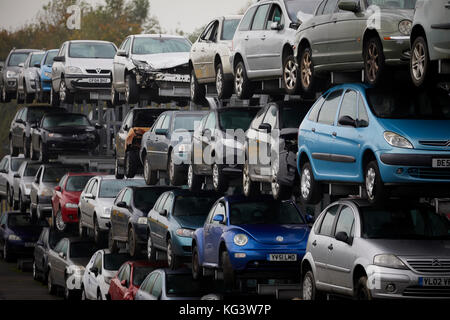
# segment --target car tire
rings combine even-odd
[[[173,244],[171,239],[169,238],[167,242],[167,260],[169,268],[173,270],[177,269],[180,265],[180,259],[175,253],[173,250]]]
[[[158,181],[157,174],[157,172],[152,170],[151,169],[151,165],[150,165],[148,157],[145,157],[144,166],[144,179],[147,185],[156,185]]]
[[[149,232],[147,242],[147,259],[151,262],[155,262],[157,259],[157,254],[156,249],[153,244],[153,242],[151,236],[151,232]]]
[[[60,103],[65,104],[73,104],[74,102],[74,96],[70,93],[64,78],[61,78],[59,92],[59,99]]]
[[[37,219],[37,209],[33,209],[33,206],[31,202],[30,205],[29,209],[30,215],[30,217],[32,221],[36,221]]]
[[[214,190],[219,193],[223,193],[228,190],[229,186],[229,181],[226,175],[224,174],[223,169],[223,165],[214,164],[212,168],[212,177]]]
[[[56,230],[62,233],[63,233],[66,231],[67,227],[67,225],[63,220],[61,209],[58,209],[57,213],[56,211],[56,215],[52,215],[53,219],[53,225]]]
[[[317,289],[314,275],[312,271],[307,271],[303,279],[302,284],[303,300],[326,300],[326,294],[318,290]]]
[[[113,239],[113,231],[112,226],[109,230],[108,235],[108,248],[112,254],[115,254],[119,252],[119,248],[116,240]]]
[[[24,99],[22,95],[17,88],[16,95],[16,103],[18,104],[22,104],[24,103]]]
[[[19,155],[20,149],[14,146],[14,144],[12,140],[12,138],[10,138],[9,141],[9,147],[10,155],[13,157],[17,157]]]
[[[83,226],[80,216],[80,212],[79,214],[79,221],[78,225],[79,237],[82,238],[86,238],[87,236],[87,228],[84,226]]]
[[[30,158],[30,143],[29,143],[27,138],[24,135],[23,140],[23,148],[22,146],[24,157],[26,158]]]
[[[130,228],[129,232],[128,233],[128,242],[129,254],[132,258],[136,258],[139,255],[140,251],[140,247],[138,243],[137,244],[137,240],[135,232],[133,228]]]
[[[32,142],[30,142],[30,160],[37,161],[39,159],[39,155],[37,154],[35,150]]]
[[[364,74],[366,82],[371,85],[375,86],[380,83],[382,78],[384,75],[385,63],[385,59],[383,50],[382,45],[380,39],[376,36],[367,39],[363,47],[364,69]]]
[[[56,107],[60,106],[61,101],[60,103],[59,95],[53,88],[53,84],[51,85],[50,98],[50,104],[52,107]]]
[[[48,278],[47,285],[48,293],[51,295],[55,295],[57,290],[56,286],[53,283],[52,274],[51,276],[51,271],[49,268],[48,273]]]
[[[41,141],[40,140],[39,147],[39,162],[46,163],[48,162],[49,158],[47,150],[47,146]]]
[[[197,246],[194,246],[193,248],[192,259],[192,275],[194,280],[201,280],[203,277],[203,268],[204,267],[200,266],[198,249]]]
[[[84,301],[88,300],[86,294],[84,287],[83,285],[81,292],[81,300]]]
[[[232,81],[228,81],[225,79],[225,75],[223,69],[223,67],[221,63],[219,63],[216,68],[216,89],[218,97],[219,100],[228,99],[232,96],[233,92],[233,83]]]
[[[24,101],[27,105],[28,104],[32,103],[34,99],[34,95],[33,94],[29,94],[27,90],[27,87],[25,81],[24,82]]]
[[[118,106],[120,104],[119,95],[117,91],[115,89],[113,85],[111,85],[111,100],[110,102],[112,107]]]
[[[314,67],[312,57],[312,51],[310,47],[306,47],[302,49],[300,56],[300,60],[299,64],[300,70],[300,81],[301,89],[304,94],[310,94],[315,93],[316,87],[316,79]]]
[[[6,198],[8,206],[12,208],[13,206],[13,195],[11,191],[11,189],[7,184],[6,189],[6,194],[7,192]]]
[[[387,191],[382,180],[380,173],[378,164],[376,160],[370,162],[366,167],[364,173],[364,188],[368,201],[372,204],[380,204],[387,196]]]
[[[13,258],[11,253],[9,251],[7,242],[5,241],[4,243],[2,253],[3,251],[3,258],[5,262],[12,262],[12,258]]]
[[[36,263],[37,262],[33,261],[32,272],[33,279],[34,281],[38,281],[40,280],[39,277],[37,269]]]
[[[280,184],[276,179],[271,182],[271,185],[272,195],[275,200],[286,200],[291,199],[293,191],[291,186]]]
[[[169,156],[167,168],[168,173],[170,182],[171,185],[176,186],[182,186],[185,181],[185,177],[182,176],[182,170],[181,166],[175,164],[174,160],[175,154],[174,156],[174,151],[172,150],[170,155]]]
[[[206,98],[205,99],[206,91],[205,86],[198,83],[195,73],[196,72],[192,69],[191,73],[190,84],[190,95],[191,101],[197,104],[201,104],[205,102]]]
[[[97,246],[101,245],[103,241],[103,232],[100,230],[97,218],[94,214],[94,241]]]
[[[256,196],[259,192],[259,187],[260,187],[259,183],[255,182],[252,181],[250,175],[249,170],[249,163],[247,159],[246,159],[243,170],[243,191],[245,196],[248,197],[252,197]]]
[[[368,287],[367,282],[368,284],[368,280],[367,276],[363,276],[358,279],[355,295],[355,299],[358,300],[373,300],[373,298],[370,290]]]
[[[134,178],[137,173],[138,161],[139,161],[138,154],[136,151],[127,151],[125,157],[125,163],[124,172],[126,177],[130,179]]]
[[[98,287],[97,291],[97,295],[96,300],[99,301],[103,301],[103,298],[100,290]]]
[[[430,59],[427,41],[423,36],[418,36],[412,43],[411,55],[410,64],[410,71],[411,77],[413,84],[417,87],[423,87],[427,85],[431,80],[435,78],[436,72],[437,68],[435,69]]]
[[[295,59],[293,55],[288,55],[283,62],[283,78],[284,86],[285,90],[288,95],[295,95],[299,93],[301,85],[300,85],[298,68]]]
[[[253,95],[253,90],[251,81],[248,78],[246,69],[245,65],[243,61],[239,61],[235,68],[235,70],[234,87],[236,95],[239,99],[245,100],[250,99]]]
[[[190,164],[188,168],[188,187],[191,192],[195,192],[201,190],[203,182],[200,175],[195,174],[194,168],[192,164]]]
[[[321,185],[315,180],[314,175],[311,164],[309,162],[305,162],[302,167],[300,178],[300,199],[303,204],[318,204],[321,199]]]
[[[5,87],[2,87],[2,101],[3,103],[7,103],[11,102],[11,97],[9,93],[7,92]]]
[[[221,265],[223,273],[223,277],[224,285],[225,289],[231,290],[235,289],[236,281],[236,276],[232,266],[228,251],[226,251],[226,250],[222,252],[221,259]]]
[[[115,161],[115,178],[121,180],[123,179],[125,175],[124,174],[123,169],[119,164],[119,162],[117,158]]]
[[[137,84],[136,78],[135,76],[131,74],[127,74],[125,78],[125,93],[126,103],[130,105],[131,104],[135,104],[139,102],[139,98],[140,93],[139,92],[139,88]]]
[[[19,211],[22,213],[26,213],[27,208],[26,205],[25,201],[24,201],[21,193],[19,190]]]

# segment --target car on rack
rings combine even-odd
[[[108,250],[103,249],[96,252],[92,257],[86,266],[86,270],[83,277],[81,300],[107,300],[111,280],[115,277],[118,271],[123,264],[130,258],[126,253],[112,253]]]
[[[5,156],[0,163],[0,197],[6,199],[8,204],[13,207],[14,203],[14,187],[13,189],[14,183],[14,178],[18,171],[21,165],[25,161],[25,157],[19,157]]]
[[[87,154],[91,154],[95,151],[99,144],[99,137],[98,130],[104,128],[98,124],[92,125],[86,115],[74,113],[52,113],[50,114],[45,114],[39,124],[32,125],[30,151],[30,158],[42,162],[46,162],[50,159],[57,158],[62,155]]]
[[[36,93],[36,100],[40,103],[50,103],[50,97],[52,81],[52,73],[53,59],[58,55],[59,49],[53,49],[45,52],[45,53],[40,63],[39,76],[39,81]]]
[[[175,269],[181,266],[183,262],[190,261],[192,250],[192,237],[195,230],[203,225],[211,207],[215,203],[219,196],[213,192],[192,192],[180,189],[169,191],[161,195],[153,208],[148,214],[148,223],[147,232],[148,238],[147,253],[149,261],[155,261],[158,257],[158,252],[166,252],[168,264],[171,269]]]
[[[246,160],[244,165],[243,176],[243,188],[245,196],[257,195],[262,188],[262,184],[270,184],[273,197],[276,199],[287,199],[292,196],[295,186],[298,185],[298,174],[296,168],[296,160],[298,148],[298,129],[305,116],[309,110],[311,104],[306,102],[291,101],[293,102],[286,102],[270,103],[260,111],[252,122],[249,129],[246,134],[245,149]]]
[[[414,12],[415,0],[407,1],[398,0],[390,1],[358,0],[343,1],[335,0],[323,0],[314,12],[314,17],[302,24],[298,30],[295,42],[295,55],[299,70],[298,75],[300,80],[301,88],[304,93],[315,93],[316,89],[321,87],[319,76],[332,72],[343,72],[364,70],[364,81],[372,85],[378,85],[383,83],[382,79],[388,75],[387,66],[407,66],[410,58],[410,37]]]
[[[67,237],[60,240],[56,245],[54,249],[50,249],[48,253],[48,264],[47,268],[48,272],[47,284],[49,294],[57,294],[58,287],[64,289],[64,297],[66,300],[77,299],[81,299],[83,274],[86,272],[85,267],[96,250],[94,245],[89,240],[72,237]]]
[[[0,249],[3,255],[3,259],[8,262],[17,257],[28,258],[33,256],[33,251],[43,227],[47,227],[49,223],[42,221],[36,224],[34,224],[28,214],[17,212],[5,212],[0,217]]]
[[[232,66],[230,62],[231,51],[233,43],[232,41],[238,25],[242,17],[239,15],[223,16],[213,19],[205,28],[195,43],[191,47],[189,64],[191,69],[191,101],[202,103],[205,99],[206,89],[205,85],[215,84],[217,95],[219,99],[229,99],[233,93],[233,73]]]
[[[189,189],[195,191],[201,189],[205,177],[212,177],[214,190],[218,192],[224,192],[228,189],[230,180],[234,177],[241,177],[244,160],[244,151],[245,134],[254,118],[260,110],[260,107],[227,107],[213,110],[206,115],[194,132],[192,140],[191,153],[192,158],[189,165],[187,178]]]
[[[33,219],[37,218],[40,220],[52,215],[52,197],[54,188],[57,186],[63,176],[68,172],[81,172],[85,171],[83,166],[73,165],[69,165],[58,163],[52,163],[50,164],[42,164],[36,174],[31,185],[30,196],[30,215]]]
[[[115,170],[116,179],[121,179],[125,176],[128,178],[133,178],[141,168],[141,164],[139,160],[139,154],[143,135],[152,127],[156,120],[166,109],[160,108],[132,108],[125,117],[119,130],[115,138],[115,155],[116,159]]]
[[[51,201],[52,205],[52,224],[59,232],[63,232],[73,226],[78,226],[79,217],[78,216],[78,206],[81,194],[87,184],[92,177],[102,175],[99,173],[73,173],[69,172],[62,177],[58,185],[54,188]]]
[[[11,122],[9,133],[9,144],[10,154],[17,157],[21,151],[27,159],[30,157],[31,132],[32,126],[40,122],[42,118],[45,114],[56,113],[63,113],[67,110],[63,108],[38,105],[33,105],[24,107],[18,110],[15,116]]]
[[[30,205],[30,197],[31,187],[37,172],[43,163],[26,160],[20,166],[18,170],[14,175],[13,188],[13,207],[18,208],[19,212],[25,213]]]
[[[111,99],[113,104],[118,104],[123,94],[126,104],[136,104],[142,99],[152,102],[161,103],[174,101],[186,106],[190,96],[189,85],[190,81],[189,70],[189,54],[191,47],[190,41],[183,36],[155,34],[129,35],[123,42],[114,58],[114,67],[112,77],[113,81]]]
[[[163,261],[156,262],[142,261],[128,261],[122,265],[117,274],[110,282],[109,296],[111,300],[134,300],[137,292],[140,286],[147,276],[149,274],[155,270],[158,269],[167,267],[167,263]]]
[[[256,81],[281,79],[282,86],[287,94],[297,94],[299,90],[299,76],[294,54],[294,49],[296,31],[302,23],[297,16],[308,17],[309,18],[319,3],[319,0],[263,0],[256,3],[247,10],[238,27],[233,39],[233,46],[231,59],[234,77],[234,89],[238,99],[250,99],[254,92]]]
[[[212,207],[203,226],[195,231],[192,242],[192,272],[194,280],[204,277],[204,271],[222,271],[224,284],[227,289],[234,289],[239,280],[247,278],[256,279],[260,282],[272,279],[280,279],[300,283],[299,267],[305,253],[310,229],[308,224],[312,218],[303,216],[294,201],[276,201],[270,196],[262,196],[252,199],[240,196],[229,196],[219,199]]]
[[[129,255],[133,258],[137,257],[141,252],[146,250],[148,233],[147,232],[147,215],[154,206],[162,193],[174,189],[170,187],[126,187],[118,194],[111,209],[111,218],[108,241],[109,250],[114,253],[118,251],[120,246],[125,244],[128,249]]]
[[[327,293],[353,297],[358,300],[411,298],[434,299],[450,298],[448,279],[450,275],[448,264],[450,260],[450,223],[445,217],[436,213],[436,209],[430,205],[417,203],[413,200],[386,202],[381,206],[375,207],[365,200],[343,199],[328,206],[319,217],[314,225],[309,238],[305,257],[302,262],[301,272],[303,279],[303,300],[323,299]]]
[[[206,112],[202,111],[165,111],[158,119],[152,129],[145,134],[143,138],[140,152],[142,160],[144,164],[144,177],[148,185],[154,185],[159,181],[158,177],[162,177],[167,176],[170,183],[175,186],[184,185],[187,181],[186,176],[187,170],[191,157],[190,150],[194,129],[199,124]]]
[[[450,21],[450,3],[446,0],[430,1],[432,0],[419,0],[416,4],[411,35],[411,51],[410,70],[413,83],[417,86],[422,86],[426,84],[427,80],[431,80],[438,75],[444,75],[448,80],[450,72],[450,30],[448,22]]]
[[[448,188],[450,181],[450,153],[448,147],[450,120],[450,96],[444,89],[434,88],[419,90],[406,86],[398,87],[394,86],[388,89],[376,88],[361,84],[346,84],[337,86],[328,91],[317,101],[303,121],[299,130],[299,150],[297,160],[300,177],[300,200],[304,203],[318,203],[322,195],[324,184],[330,184],[362,187],[362,194],[372,203],[381,202],[384,198],[398,194],[439,197],[448,197]]]
[[[91,178],[82,192],[80,198],[78,210],[79,228],[79,235],[84,238],[88,235],[86,231],[91,230],[93,233],[94,239],[97,244],[101,244],[109,231],[111,212],[111,208],[117,196],[122,189],[129,186],[145,186],[145,181],[141,178],[122,180],[117,180],[114,176],[102,175]]]
[[[38,51],[36,52],[31,52],[28,57],[24,63],[19,65],[21,67],[19,72],[16,99],[18,104],[27,103],[32,103],[35,97],[39,82],[40,63],[45,53],[44,51]]]
[[[53,228],[49,227],[43,228],[34,248],[33,263],[33,279],[37,281],[41,281],[43,284],[47,284],[48,272],[48,256],[49,250],[54,250],[55,246],[60,240],[66,236],[65,234],[58,232]]]
[[[0,78],[0,86],[1,94],[0,98],[1,102],[8,103],[17,96],[18,78],[19,73],[21,68],[19,65],[25,62],[29,54],[39,50],[29,49],[13,49],[8,55],[3,69]]]
[[[89,40],[73,40],[64,42],[59,51],[57,56],[53,58],[51,94],[50,97],[52,106],[56,106],[61,103],[68,104],[78,101],[86,100],[87,101],[109,101],[111,90],[111,80],[113,65],[113,61],[117,48],[114,43],[105,41]]]

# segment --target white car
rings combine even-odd
[[[19,65],[20,69],[18,77],[17,96],[17,101],[19,104],[24,103],[30,103],[34,100],[35,94],[37,90],[39,82],[39,74],[41,66],[40,64],[43,57],[45,53],[44,51],[37,51],[29,54],[27,59],[24,63]]]
[[[94,254],[85,268],[82,283],[82,300],[107,300],[107,297],[110,285],[110,281],[114,278],[123,263],[129,260],[129,255],[124,253],[113,254],[108,250],[99,250]]]

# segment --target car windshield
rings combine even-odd
[[[66,191],[71,192],[82,192],[87,183],[92,177],[93,176],[69,176],[66,185]]]
[[[102,59],[113,59],[116,53],[116,48],[112,44],[108,43],[93,43],[88,42],[84,43],[71,43],[69,49],[69,57],[74,58]]]
[[[174,130],[183,130],[191,132],[195,131],[194,130],[196,122],[198,127],[202,119],[203,115],[199,114],[200,115],[188,115],[178,114],[175,116],[174,125]]]
[[[222,40],[233,40],[234,35],[238,26],[240,22],[240,19],[230,19],[228,20],[224,20],[223,25]]]
[[[155,268],[150,266],[136,266],[134,267],[133,276],[133,285],[139,287],[145,279],[147,276],[149,274],[155,270]]]
[[[190,52],[191,45],[186,39],[182,38],[160,38],[142,37],[138,37],[134,39],[132,53],[137,55],[158,54],[166,53],[185,52]]]
[[[31,219],[29,215],[23,214],[24,215],[15,214],[13,215],[9,215],[8,220],[8,226],[11,227],[32,227],[33,225],[32,219]]]
[[[450,94],[441,89],[437,88],[436,89],[420,90],[410,90],[404,89],[388,92],[385,90],[370,89],[366,90],[366,94],[370,108],[375,115],[380,118],[395,119],[439,120],[450,120]]]
[[[8,62],[8,66],[12,66],[13,67],[25,62],[29,54],[30,53],[12,53]]]
[[[60,127],[70,127],[91,126],[91,125],[88,119],[85,115],[70,114],[62,115],[53,115],[45,116],[42,127],[46,129],[50,129]]]
[[[173,216],[177,217],[196,216],[207,216],[211,208],[217,199],[217,196],[211,196],[193,195],[191,196],[177,196],[175,200],[175,204]]]
[[[133,127],[149,128],[153,126],[154,123],[163,110],[159,111],[147,110],[139,110],[141,111],[136,111],[134,116]]]
[[[42,182],[53,183],[58,183],[65,174],[70,171],[80,171],[84,170],[81,168],[61,167],[47,167],[44,172],[43,178]]]
[[[318,5],[322,0],[284,0],[289,17],[291,21],[296,22],[297,20],[297,15],[300,10],[303,14],[309,15],[313,15]]]
[[[367,0],[368,5],[374,5],[379,7],[382,9],[414,9],[416,4],[416,0]]]
[[[17,172],[19,169],[21,165],[25,160],[24,158],[12,158],[11,164],[11,168],[13,172]]]
[[[70,245],[70,258],[90,258],[96,250],[96,249],[94,244],[90,242],[72,242]]]
[[[117,180],[107,179],[109,180],[103,180],[101,183],[100,187],[99,198],[115,198],[117,195],[123,188],[131,186],[144,186],[146,185],[144,179]]]
[[[40,121],[45,114],[57,112],[58,113],[64,112],[65,109],[59,108],[38,108],[32,107],[34,108],[29,108],[27,112],[27,121],[31,123],[34,123]]]
[[[32,55],[29,66],[32,67],[34,67],[35,64],[40,64],[41,61],[44,55],[44,53],[40,53],[42,54],[32,54]]]
[[[418,206],[413,208],[392,208],[387,209],[367,208],[361,208],[362,229],[363,237],[371,239],[427,239],[446,240],[450,239],[450,221],[445,217],[436,213],[434,207],[422,206]]]
[[[55,229],[51,228],[49,230],[49,247],[53,249],[56,245],[65,235],[64,233],[58,232]]]
[[[232,110],[228,110],[219,112],[219,125],[222,130],[236,130],[240,129],[246,131],[249,127],[254,118],[260,109],[256,108],[254,109],[239,110],[241,109]]]
[[[128,254],[104,254],[104,268],[109,271],[115,271],[119,270],[122,265],[130,258]]]
[[[136,189],[134,196],[134,203],[137,208],[141,211],[146,214],[151,210],[161,194],[167,190],[155,188],[142,188],[140,189]]]
[[[36,174],[40,166],[41,165],[28,164],[26,167],[26,168],[23,175],[25,177],[34,177]]]
[[[212,293],[213,288],[210,287],[210,281],[208,284],[200,281],[193,280],[192,274],[170,274],[166,275],[166,296],[187,297],[200,297],[204,295]]]
[[[230,206],[230,225],[243,225],[266,224],[286,225],[293,224],[305,224],[305,223],[301,215],[295,206],[290,202],[270,201],[258,202],[248,201],[250,202],[232,203]]]
[[[44,60],[44,65],[51,66],[53,65],[53,61],[54,57],[56,57],[58,53],[58,51],[50,51],[47,55],[45,61]]]

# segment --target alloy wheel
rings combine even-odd
[[[236,93],[239,97],[242,94],[244,78],[243,80],[243,71],[242,66],[239,65],[236,70],[235,81],[235,87]]]
[[[311,192],[311,171],[308,169],[310,168],[304,168],[302,173],[301,182],[301,193],[303,198],[306,199],[308,198]]]
[[[302,80],[303,87],[308,88],[310,85],[312,81],[312,61],[311,56],[309,52],[305,52],[303,56],[301,67],[301,82]]]
[[[36,280],[37,280],[38,276],[37,275],[37,271],[36,264],[37,263],[33,262],[32,271],[33,279]]]
[[[194,100],[195,96],[196,88],[195,79],[191,74],[190,85],[190,90],[191,100]]]
[[[216,81],[216,88],[218,96],[221,96],[223,91],[223,74],[221,68],[218,68],[217,72]]]
[[[188,177],[187,177],[189,189],[190,188],[193,186],[193,175],[194,175],[192,163],[190,166],[189,164],[188,173]]]
[[[288,90],[294,90],[297,83],[297,67],[294,61],[293,60],[289,60],[284,70],[285,84]]]
[[[411,58],[412,66],[412,73],[414,77],[417,81],[421,80],[424,76],[426,60],[426,50],[423,44],[419,42],[417,42],[413,50],[413,53]]]
[[[250,190],[250,186],[251,182],[250,183],[249,168],[247,161],[244,166],[243,175],[243,184],[244,192],[245,194],[249,194]]]
[[[173,263],[173,251],[171,242],[169,241],[167,245],[167,261],[169,266],[171,267]]]
[[[59,90],[60,100],[61,102],[65,102],[67,94],[66,91],[67,90],[66,85],[64,81],[65,80],[61,80],[60,85],[60,92]]]
[[[149,261],[153,258],[154,253],[153,250],[154,250],[151,237],[149,234],[147,242],[147,257]]]
[[[169,160],[169,178],[171,182],[174,181],[175,169],[175,165],[173,159],[173,155],[172,155]]]
[[[62,214],[60,209],[58,211],[56,215],[56,219],[55,220],[57,229],[62,232],[65,230],[66,226],[66,224],[63,220]]]
[[[368,49],[367,56],[368,54],[367,61],[367,67],[366,65],[367,70],[367,74],[369,78],[370,81],[373,82],[377,79],[377,75],[380,67],[379,66],[379,58],[380,54],[377,47],[375,43],[371,42]]]
[[[136,245],[134,236],[134,232],[131,230],[130,229],[129,234],[128,240],[129,252],[130,256],[134,257],[136,254]]]
[[[127,103],[129,103],[130,99],[130,94],[129,79],[130,78],[126,77],[125,82],[125,98]]]
[[[369,199],[373,199],[374,197],[375,183],[376,177],[376,173],[374,169],[373,168],[369,168],[367,171],[366,176],[366,189]]]
[[[213,174],[213,185],[216,190],[218,189],[219,185],[219,168],[217,164],[215,164],[214,163],[212,172]]]
[[[312,300],[313,285],[310,277],[305,277],[304,281],[303,282],[303,300]]]

